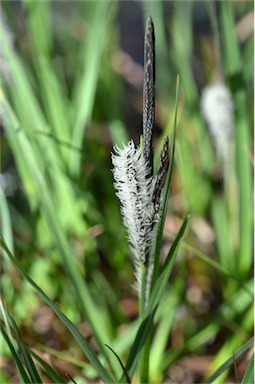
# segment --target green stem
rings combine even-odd
[[[139,318],[142,323],[145,306],[146,294],[145,296],[146,287],[146,283],[147,269],[145,265],[142,265],[141,268],[141,283],[140,287],[139,304]]]
[[[139,371],[140,369],[140,383],[148,383],[149,381],[149,361],[150,351],[152,339],[152,335],[153,325],[152,325],[149,332],[145,342],[144,346],[142,350],[140,364]]]
[[[148,383],[149,381],[149,359],[150,351],[152,336],[153,325],[151,325],[151,327],[147,337],[141,353],[139,368],[140,383]],[[146,266],[144,264],[142,267],[142,278],[140,291],[139,312],[139,316],[141,323],[144,319],[144,314],[146,307],[146,286],[147,274],[148,270]]]

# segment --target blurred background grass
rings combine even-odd
[[[117,199],[114,195],[110,156],[113,146],[133,138],[138,144],[142,129],[143,39],[145,20],[149,14],[154,20],[156,39],[156,156],[165,134],[171,135],[173,118],[176,76],[180,73],[181,89],[177,135],[177,150],[162,255],[163,259],[189,208],[192,213],[188,232],[180,250],[174,274],[157,315],[155,336],[151,354],[151,382],[200,382],[205,375],[209,375],[253,334],[253,298],[244,286],[252,287],[252,186],[251,161],[253,149],[253,3],[249,1],[221,2],[194,1],[131,1],[33,2],[25,0],[1,3],[2,45],[0,53],[1,94],[1,232],[6,242],[26,272],[78,327],[94,347],[104,339],[124,360],[132,342],[132,327],[137,314],[137,297],[131,286],[134,282],[133,268]],[[2,257],[2,302],[16,320],[27,344],[51,362],[63,374],[95,378],[96,374],[85,362],[73,340],[50,310],[19,275],[3,252]],[[223,165],[216,155],[214,145],[200,111],[200,98],[203,87],[220,80],[227,84],[232,94],[235,107],[233,146],[228,173],[224,175]],[[7,350],[3,344],[2,382],[11,383],[17,382],[16,372]],[[241,378],[250,356],[230,369],[221,376],[221,381],[236,382],[238,371]]]

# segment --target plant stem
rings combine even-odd
[[[145,265],[142,265],[141,268],[141,282],[140,287],[139,304],[139,318],[142,323],[143,317],[145,306],[145,293],[146,283],[147,269]]]
[[[149,332],[145,342],[144,346],[142,350],[140,364],[140,383],[148,383],[149,381],[149,358],[151,345],[152,337],[152,333],[153,325],[152,325]]]
[[[148,383],[149,369],[149,356],[151,341],[152,333],[152,329],[153,325],[152,325],[149,332],[142,350],[141,354],[139,367],[140,383]],[[144,264],[142,267],[142,277],[141,286],[140,299],[139,316],[141,323],[143,320],[144,314],[146,306],[146,286],[147,274],[148,270],[146,266]]]

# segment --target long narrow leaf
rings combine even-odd
[[[151,328],[151,327],[155,313],[157,309],[156,305],[153,310],[151,312],[142,322],[137,332],[135,340],[133,344],[127,360],[126,367],[125,366],[129,378],[132,379],[134,373],[137,365],[141,350],[146,340],[148,334]],[[120,381],[120,383],[124,383],[125,381],[125,376],[123,375]]]
[[[177,250],[180,244],[180,242],[184,234],[189,218],[189,213],[185,218],[181,227],[170,249],[164,264],[161,272],[154,286],[150,295],[149,302],[145,312],[146,315],[151,312],[153,307],[159,303],[160,299],[167,284],[168,279],[174,264],[177,254]]]
[[[74,117],[72,144],[79,147],[81,144],[85,129],[91,115],[96,89],[99,74],[100,64],[100,60],[102,52],[109,12],[109,8],[112,2],[108,0],[97,2],[93,5],[93,16],[90,24],[89,37],[84,55],[84,65],[82,77],[77,80],[77,87],[75,91],[74,100],[73,119]],[[73,153],[70,157],[69,162],[72,174],[77,175],[79,171],[80,163],[80,154]]]
[[[239,227],[240,239],[238,265],[237,271],[243,279],[250,271],[253,259],[252,254],[252,211],[251,207],[252,195],[252,174],[251,165],[249,157],[249,150],[251,137],[249,137],[249,124],[247,110],[247,102],[243,84],[243,71],[242,60],[238,43],[236,36],[233,6],[231,2],[225,1],[220,2],[223,43],[222,49],[225,60],[225,71],[229,81],[230,87],[234,97],[235,107],[235,139],[236,147],[235,152],[236,158],[237,176],[239,192]]]
[[[8,119],[8,134],[11,142],[15,147],[15,153],[20,156],[18,164],[22,164],[25,170],[24,177],[28,174],[31,181],[34,193],[38,196],[40,196],[42,212],[48,224],[50,232],[52,233],[60,254],[62,256],[64,268],[74,287],[83,312],[85,316],[88,320],[93,331],[94,336],[97,342],[101,352],[107,359],[104,346],[104,342],[109,342],[107,329],[104,323],[99,323],[96,319],[100,318],[100,314],[93,301],[86,283],[79,270],[74,260],[70,247],[62,230],[62,226],[55,212],[53,203],[45,179],[35,158],[32,145],[23,131],[16,132],[18,122],[6,99],[3,99],[6,113],[6,119]]]
[[[91,363],[96,369],[101,378],[106,382],[111,382],[113,381],[111,377],[102,365],[94,352],[81,334],[72,322],[63,314],[40,288],[22,269],[17,261],[14,257],[10,252],[3,239],[1,237],[0,242],[3,248],[7,253],[9,257],[16,269],[29,284],[36,290],[39,295],[49,306],[73,335],[76,340],[85,354],[88,358]]]
[[[11,352],[13,358],[17,366],[20,376],[22,379],[24,384],[27,384],[32,383],[32,382],[27,374],[19,357],[15,350],[15,349],[10,340],[1,323],[0,325],[0,329],[4,338],[6,341],[8,345]]]
[[[242,380],[241,384],[253,384],[254,382],[254,352],[252,356],[252,357],[249,363]]]
[[[254,338],[252,338],[249,340],[241,347],[219,367],[215,373],[207,379],[206,384],[209,384],[214,383],[217,378],[228,368],[241,356],[250,348],[251,348],[254,343]],[[247,382],[244,384],[248,384]]]
[[[10,249],[13,250],[13,235],[11,222],[11,218],[7,199],[2,187],[2,183],[0,183],[0,213],[1,211],[0,228],[1,232],[4,236],[5,237]]]
[[[66,380],[65,380],[50,366],[39,356],[34,352],[35,351],[30,350],[30,354],[40,363],[48,377],[52,379],[56,383],[66,383]]]
[[[110,349],[110,350],[114,355],[118,361],[122,369],[124,377],[126,378],[126,382],[129,384],[131,384],[131,380],[130,379],[122,362],[120,358],[117,354],[110,346],[106,345],[106,347]]]
[[[9,315],[10,321],[12,325],[12,327],[15,333],[17,342],[19,347],[20,354],[22,355],[25,365],[29,374],[31,378],[32,382],[37,383],[42,383],[42,382],[41,378],[33,361],[30,354],[29,350],[24,343],[22,339],[17,325],[12,316]]]

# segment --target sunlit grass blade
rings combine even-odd
[[[2,324],[0,324],[0,326],[1,332],[11,352],[11,354],[16,365],[20,376],[20,378],[24,384],[28,384],[30,383],[32,384],[32,382],[27,374],[19,357],[15,349],[15,348],[7,334]]]
[[[193,46],[192,21],[192,14],[193,2],[187,2],[184,8],[182,2],[174,2],[174,17],[172,21],[171,29],[171,33],[173,48],[173,54],[174,60],[178,68],[180,76],[182,80],[182,84],[185,94],[187,108],[192,108],[196,104],[198,96],[197,94],[197,90],[193,74],[190,66],[190,62]]]
[[[238,358],[244,354],[247,350],[253,346],[254,342],[254,338],[252,338],[249,340],[241,347],[235,352],[234,352],[232,356],[227,359],[217,370],[215,373],[206,380],[206,384],[208,384],[215,383],[215,379],[216,381],[222,374],[222,373],[232,365],[233,365]],[[248,384],[248,382],[244,382],[246,383]]]
[[[3,239],[0,239],[2,248],[7,252],[8,256],[16,269],[21,275],[36,291],[39,295],[49,306],[69,330],[72,334],[89,360],[96,369],[101,378],[106,382],[111,382],[113,381],[109,373],[105,369],[102,365],[94,352],[81,334],[71,321],[64,315],[38,286],[22,269],[17,261],[11,253],[7,247]]]
[[[2,187],[2,183],[0,183],[0,210],[1,214],[0,223],[0,231],[6,240],[7,243],[10,250],[13,251],[13,235],[11,222],[11,218],[7,199],[4,192]]]
[[[17,164],[26,192],[29,197],[28,201],[32,209],[38,206],[40,199],[40,194],[36,190],[36,183],[24,163],[24,158],[30,162],[35,163],[43,174],[47,173],[51,179],[47,186],[49,194],[56,197],[57,202],[55,209],[58,215],[58,219],[65,227],[69,225],[73,232],[83,231],[86,224],[82,213],[75,203],[77,202],[77,198],[73,189],[72,184],[66,173],[66,162],[63,161],[70,152],[67,148],[60,146],[58,142],[63,136],[68,143],[69,137],[66,132],[68,128],[65,122],[61,128],[65,114],[67,122],[69,118],[69,112],[65,102],[60,107],[58,101],[61,97],[59,96],[60,90],[53,78],[55,78],[49,68],[42,67],[38,64],[42,70],[39,77],[47,84],[38,87],[43,94],[41,96],[44,101],[49,121],[48,121],[39,102],[39,90],[32,86],[33,80],[38,85],[35,79],[31,78],[27,64],[23,61],[16,52],[3,41],[4,52],[8,61],[12,75],[12,83],[2,91],[1,96],[3,99],[3,115],[5,122],[8,140]],[[18,149],[16,144],[20,139],[19,135],[16,139],[17,134],[21,135],[24,134],[29,142],[30,149],[29,153],[22,153],[22,149]],[[56,140],[50,139],[55,134],[57,128],[60,136]],[[49,82],[53,82],[53,92],[51,93]],[[38,63],[46,63],[42,58]],[[65,157],[60,155],[65,153]],[[10,137],[11,133],[14,140]],[[59,117],[60,114],[64,116]]]
[[[40,81],[38,89],[41,93],[41,97],[43,101],[45,109],[45,113],[50,126],[50,131],[53,136],[62,141],[67,143],[70,142],[70,106],[63,88],[53,70],[52,63],[47,61],[43,56],[38,61],[36,70],[40,73],[39,78]],[[55,146],[55,150],[63,156],[64,164],[67,165],[70,153],[69,149],[62,146]]]
[[[234,253],[231,247],[229,236],[230,234],[230,230],[228,218],[225,205],[223,199],[217,198],[213,198],[212,203],[212,216],[216,233],[216,239],[218,248],[218,252],[220,260],[221,265],[227,268],[231,272],[235,273],[236,269],[236,262]]]
[[[63,265],[67,275],[72,283],[77,295],[78,301],[83,313],[90,323],[95,338],[102,354],[107,358],[104,345],[104,342],[109,342],[109,337],[108,332],[104,323],[100,324],[97,320],[100,316],[99,312],[93,301],[86,283],[74,261],[74,257],[69,245],[63,229],[63,225],[59,221],[59,217],[55,213],[54,205],[49,192],[48,187],[33,152],[31,145],[24,132],[20,131],[17,136],[16,132],[18,121],[5,99],[6,115],[6,119],[8,119],[8,132],[12,145],[15,146],[15,154],[20,157],[18,164],[22,164],[24,170],[26,175],[28,174],[31,179],[34,194],[39,197],[40,196],[42,214],[45,218],[58,249],[63,261]]]
[[[223,56],[225,59],[225,72],[227,77],[234,97],[235,107],[235,142],[236,148],[235,152],[236,156],[236,168],[239,192],[239,240],[238,265],[237,271],[244,280],[249,272],[252,264],[252,211],[251,207],[252,195],[252,174],[249,153],[250,141],[248,116],[246,108],[247,102],[244,88],[243,87],[243,71],[242,60],[236,36],[232,2],[223,2],[219,3],[221,14],[221,21],[223,36]]]
[[[200,132],[200,136],[195,145],[201,148],[191,148],[190,138],[186,135],[185,131],[181,131],[176,146],[176,161],[183,188],[183,193],[185,197],[185,206],[186,210],[191,210],[195,213],[203,214],[203,213],[209,202],[212,193],[211,188],[204,174],[202,174],[203,171],[194,164],[194,150],[200,152],[201,164],[204,168],[204,172],[207,172],[210,167],[210,158],[206,159],[204,155],[209,155],[208,146],[205,139],[205,133]],[[195,130],[196,123],[194,122],[193,126]],[[201,125],[201,121],[197,123]],[[203,130],[201,126],[199,130]]]
[[[91,18],[90,25],[89,35],[84,55],[83,72],[81,76],[77,81],[72,104],[73,108],[72,112],[73,122],[73,131],[71,143],[75,146],[80,146],[87,125],[91,116],[94,100],[97,84],[100,66],[100,62],[103,46],[104,39],[106,32],[106,28],[109,17],[109,7],[112,5],[110,0],[93,3],[93,14]],[[80,165],[80,154],[74,153],[70,155],[69,163],[71,172],[74,176],[78,174]]]
[[[6,196],[2,187],[2,183],[0,183],[0,232],[5,238],[9,248],[13,253],[14,246],[13,241],[13,236],[12,221],[10,213],[8,201]],[[5,253],[3,253],[3,258],[1,264],[1,271],[2,275],[1,286],[1,292],[7,302],[13,295],[13,284],[11,280],[6,278],[4,272],[9,273],[9,269],[10,263],[9,259]],[[4,177],[4,174],[1,176]]]
[[[33,48],[36,53],[31,57],[34,63],[34,67],[39,83],[37,91],[41,93],[41,97],[44,104],[47,117],[51,126],[51,130],[55,133],[56,137],[61,138],[64,142],[69,140],[68,131],[69,115],[67,105],[67,100],[62,87],[58,80],[56,75],[53,71],[52,65],[52,61],[50,56],[53,43],[52,27],[51,26],[52,15],[51,4],[47,2],[32,3],[26,0],[22,0],[27,11],[27,27],[29,31],[29,37],[31,40]],[[62,147],[55,147],[56,150],[60,149],[62,153],[66,150]],[[66,151],[66,157],[68,154]]]
[[[167,347],[170,334],[174,323],[176,312],[180,303],[181,298],[183,294],[184,289],[181,278],[177,279],[171,285],[171,291],[166,293],[162,299],[159,305],[157,313],[155,317],[155,321],[157,325],[153,337],[150,353],[149,375],[150,379],[154,382],[161,382],[162,377],[161,370],[161,365],[164,352]]]
[[[20,332],[13,318],[9,315],[11,325],[14,332],[16,336],[17,343],[19,347],[19,351],[23,359],[24,363],[33,383],[42,383],[42,380],[34,363],[29,350],[22,340]]]
[[[15,154],[19,153],[21,157],[19,160],[18,164],[23,164],[23,168],[26,169],[26,175],[29,174],[32,176],[33,183],[35,183],[35,193],[39,196],[43,206],[42,209],[52,233],[55,233],[55,238],[60,249],[60,253],[64,258],[64,264],[67,274],[71,275],[74,285],[79,284],[81,277],[80,273],[76,269],[73,262],[73,256],[70,250],[60,224],[59,219],[54,213],[54,209],[51,197],[49,196],[47,185],[39,166],[36,161],[31,145],[26,136],[23,132],[19,132],[17,136],[16,131],[18,122],[17,120],[6,102],[6,111],[11,122],[10,123],[8,133],[13,146],[15,143]],[[86,294],[86,290],[85,286],[78,290],[80,297],[82,303]],[[83,281],[82,285],[86,285]],[[90,308],[92,312],[94,310]]]
[[[52,16],[51,7],[52,3],[47,1],[32,2],[28,0],[23,0],[22,2],[27,12],[27,23],[29,32],[29,36],[32,42],[33,50],[36,54],[33,56],[38,57],[44,56],[45,57],[49,57],[52,46],[52,31],[51,14]]]

